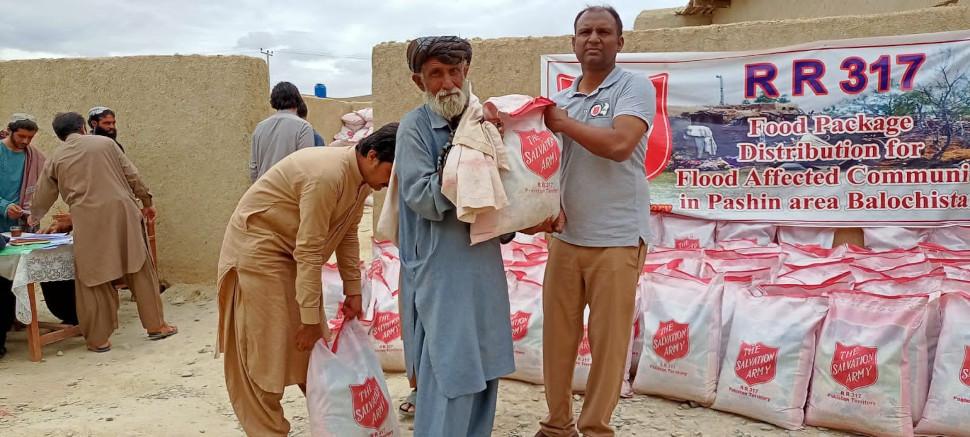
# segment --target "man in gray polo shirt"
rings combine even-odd
[[[551,240],[543,293],[544,324],[543,361],[547,405],[550,411],[537,436],[576,436],[578,428],[585,436],[614,436],[610,420],[619,398],[634,316],[635,292],[648,240],[649,196],[644,164],[648,124],[653,116],[654,89],[647,78],[616,68],[616,55],[623,47],[622,22],[612,7],[589,7],[578,14],[574,23],[573,48],[584,72],[570,88],[553,97],[559,107],[550,107],[545,114],[546,127],[563,134],[562,204],[566,227]],[[584,308],[589,305],[588,334],[592,360],[583,408],[577,424],[573,417],[571,390],[574,364],[584,331]]]
[[[250,169],[250,178],[253,183],[274,165],[290,154],[300,149],[314,146],[314,140],[313,129],[309,122],[299,117],[297,113],[300,104],[304,103],[297,87],[289,82],[281,82],[273,87],[270,98],[271,107],[278,111],[256,125],[252,138]]]

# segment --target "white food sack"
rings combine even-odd
[[[504,208],[478,215],[471,227],[471,240],[473,244],[534,226],[552,217],[558,217],[561,210],[560,201],[561,141],[559,136],[546,128],[543,119],[544,107],[554,104],[551,100],[520,95],[509,95],[490,99],[483,105],[494,107],[504,127],[503,143],[509,169],[500,169],[500,176],[509,204]]]
[[[726,353],[723,359],[715,402],[713,408],[746,416],[792,430],[801,428],[804,421],[804,408],[811,378],[817,335],[828,309],[827,298],[777,295],[758,297],[746,293],[739,294]]]
[[[709,279],[693,278],[685,275],[677,277],[656,273],[645,273],[644,278],[646,287],[644,296],[644,345],[633,386],[636,393],[651,394],[709,405],[714,399],[719,364],[721,300],[723,285],[721,278]]]
[[[858,292],[840,293],[830,296],[829,313],[824,323],[816,351],[812,383],[806,413],[806,424],[881,436],[913,436],[913,428],[908,361],[906,350],[922,319],[928,299],[922,297],[890,298]]]
[[[345,322],[334,334],[333,345],[327,345],[322,340],[317,342],[311,355],[307,378],[307,400],[311,437],[363,437],[384,436],[391,437],[399,435],[396,416],[391,409],[389,392],[379,363],[371,348],[366,329],[357,319]]]

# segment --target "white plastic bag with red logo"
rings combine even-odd
[[[926,241],[929,243],[939,245],[951,250],[970,250],[970,226],[950,226],[930,230]]]
[[[370,298],[370,303],[368,315],[372,322],[369,332],[374,350],[384,370],[389,371],[405,371],[405,364],[399,310],[399,296],[400,262],[395,249],[383,243],[374,242],[374,258],[365,273],[364,289]]]
[[[724,275],[724,285],[721,306],[721,344],[720,355],[724,356],[729,338],[735,309],[735,304],[739,295],[743,295],[750,294],[753,287],[766,283],[772,282],[773,270],[769,268],[755,270],[734,272]]]
[[[312,351],[307,378],[307,401],[311,434],[315,437],[350,437],[395,436],[399,435],[396,416],[391,409],[390,398],[381,367],[373,351],[365,327],[356,318],[343,323],[340,329],[334,332],[334,339],[330,346],[319,340]]]
[[[834,242],[835,228],[825,227],[808,227],[780,226],[777,231],[777,241],[781,244],[806,245],[812,245],[824,248],[832,248]]]
[[[851,273],[846,273],[839,276],[834,277],[821,284],[809,285],[793,283],[784,284],[780,283],[768,284],[761,284],[753,289],[753,294],[759,296],[786,296],[797,295],[809,297],[826,297],[836,292],[852,290],[854,286],[854,281]]]
[[[781,247],[776,244],[760,244],[754,240],[745,239],[737,240],[718,241],[715,247],[719,250],[726,250],[736,252],[740,254],[751,255],[759,255],[778,254],[782,253]]]
[[[873,270],[881,273],[892,278],[900,278],[913,277],[926,274],[933,270],[933,266],[928,260],[926,256],[919,250],[902,250],[879,253],[867,254],[857,254],[849,255],[853,258],[852,263],[853,266]]]
[[[816,245],[809,245],[782,243],[780,245],[782,250],[786,255],[786,262],[793,262],[806,261],[814,259],[822,259],[826,258],[835,259],[840,259],[846,256],[847,249],[844,245],[833,248],[826,248]]]
[[[873,250],[881,251],[885,251],[897,249],[910,249],[927,240],[929,229],[919,228],[885,227],[870,227],[868,228],[863,228],[865,246]]]
[[[389,371],[405,371],[405,363],[399,307],[399,291],[396,286],[397,280],[389,281],[379,272],[374,272],[369,280],[372,297],[371,315],[372,323],[369,332],[374,350],[377,355],[383,369]],[[391,281],[396,287],[390,286]]]
[[[970,437],[970,291],[946,293],[941,299],[943,311],[943,327],[940,334],[929,393],[922,418],[916,428],[917,433],[934,435],[939,434],[956,437]]]
[[[529,235],[520,233],[516,233],[512,241],[507,244],[501,245],[503,259],[507,265],[512,262],[516,262],[539,259],[546,260],[548,253],[547,241],[539,235]]]
[[[783,264],[785,255],[780,252],[763,254],[747,254],[734,250],[704,250],[705,266],[702,272],[702,277],[712,277],[718,273],[722,273],[726,274],[734,272],[741,272],[755,270],[768,269],[773,273],[778,271],[779,267]]]
[[[777,279],[777,283],[784,284],[820,285],[831,281],[837,278],[842,278],[852,274],[851,264],[851,260],[847,259],[809,259],[795,262],[787,262],[781,266]]]
[[[323,265],[321,276],[323,287],[323,295],[324,313],[327,320],[333,320],[342,317],[338,314],[342,306],[345,297],[343,293],[343,282],[341,278],[336,264],[328,264]]]
[[[506,378],[513,379],[535,384],[543,384],[543,323],[542,300],[542,285],[528,278],[524,273],[516,271],[506,271],[509,284],[509,291],[515,371]]]
[[[930,260],[935,262],[942,261],[970,261],[970,250],[957,250],[948,248],[939,244],[923,243],[919,246],[918,250],[925,255]]]
[[[700,219],[664,214],[661,221],[662,227],[662,237],[660,245],[665,248],[686,249],[692,249],[713,248],[715,244],[715,232],[716,222]]]
[[[583,336],[580,343],[575,364],[572,382],[572,391],[575,393],[584,393],[588,382],[589,374],[592,362],[591,348],[588,335],[589,307],[584,308],[583,323]]]
[[[831,294],[829,313],[824,323],[816,351],[812,383],[806,414],[806,424],[881,436],[913,436],[913,428],[907,347],[920,324],[926,309],[927,297],[886,297],[857,292]]]
[[[947,278],[966,281],[970,281],[970,269],[966,269],[959,266],[951,266],[947,265],[942,267],[943,272]]]
[[[660,249],[662,250],[652,251],[646,254],[644,266],[644,272],[651,271],[662,266],[672,266],[681,271],[694,276],[700,276],[704,265],[704,250],[682,249]]]
[[[771,224],[751,223],[732,221],[721,221],[716,223],[716,241],[719,243],[734,240],[748,240],[753,241],[759,245],[767,245],[775,242],[777,229],[775,225]]]
[[[941,326],[939,300],[945,276],[941,273],[910,278],[871,280],[856,284],[855,289],[863,292],[885,296],[918,295],[927,297],[927,305],[920,325],[916,330],[907,347],[910,375],[912,416],[915,424],[922,415],[929,387],[932,368],[932,362],[936,349]]]
[[[561,138],[546,128],[543,119],[543,109],[555,103],[545,98],[520,95],[508,95],[489,99],[483,104],[487,108],[494,108],[504,127],[503,139],[507,169],[500,168],[500,178],[510,205],[498,210],[478,215],[471,225],[471,240],[473,244],[536,225],[551,217],[558,217],[560,210]]]
[[[737,300],[726,353],[723,358],[716,398],[712,408],[746,416],[792,430],[801,428],[804,421],[804,408],[808,392],[815,352],[817,334],[828,310],[828,298],[777,295],[756,297],[748,293],[740,293]]]
[[[722,278],[704,279],[681,274],[675,276],[656,273],[645,273],[644,278],[645,283],[643,332],[645,339],[633,387],[637,393],[658,395],[675,399],[693,401],[706,405],[713,403],[718,374],[720,345]]]
[[[644,277],[641,273],[638,283],[635,297],[634,312],[634,322],[631,332],[631,336],[627,353],[627,359],[624,372],[624,378],[621,392],[621,396],[627,397],[632,396],[633,392],[632,385],[632,379],[635,375],[637,366],[642,353],[644,340],[642,327],[644,322],[643,319],[643,295],[645,292]]]
[[[528,260],[504,262],[506,272],[516,272],[528,279],[536,283],[542,284],[544,280],[544,276],[547,263],[548,253],[535,253],[530,255]],[[509,283],[509,287],[511,288],[513,284]]]

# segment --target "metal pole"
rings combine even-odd
[[[720,103],[718,103],[722,106],[725,105],[724,94],[724,83],[723,76],[721,75],[717,75],[715,76],[719,79],[720,87]]]
[[[266,57],[266,62],[269,69],[270,63],[270,57],[274,55],[274,51],[270,50],[265,50],[262,48],[258,49],[262,55],[263,53]]]

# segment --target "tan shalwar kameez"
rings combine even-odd
[[[224,364],[227,387],[234,410],[246,434],[254,436],[286,436],[290,428],[280,404],[286,385],[305,384],[310,353],[296,350],[295,334],[301,325],[323,323],[321,267],[336,252],[345,295],[360,295],[361,287],[357,230],[366,197],[371,193],[358,168],[356,151],[352,148],[316,147],[297,151],[283,159],[262,176],[243,196],[229,221],[222,246],[218,272],[220,325],[218,331],[218,352],[225,352]]]
[[[145,225],[137,200],[147,207],[153,206],[152,195],[141,179],[137,169],[109,137],[91,135],[71,134],[46,162],[33,197],[32,216],[43,218],[59,195],[69,206],[73,223],[74,249],[76,276],[76,303],[80,327],[89,347],[99,347],[105,344],[118,325],[117,311],[119,305],[118,294],[111,282],[123,278],[134,295],[142,325],[148,332],[159,332],[165,324],[156,270],[150,256]]]

